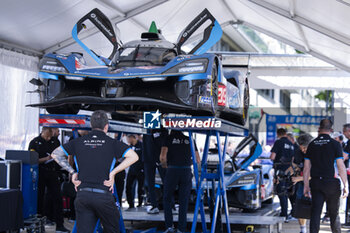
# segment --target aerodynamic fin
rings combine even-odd
[[[261,145],[260,144],[256,138],[251,134],[249,134],[249,136],[245,138],[240,142],[236,148],[232,157],[233,162],[234,161],[238,154],[247,146],[249,146],[250,150],[250,152],[248,156],[242,161],[238,164],[237,163],[237,168],[240,169],[245,169],[261,155],[262,151]]]
[[[105,59],[101,57],[100,57],[86,46],[78,37],[79,32],[84,28],[86,27],[84,23],[87,19],[88,20],[96,26],[99,31],[103,33],[103,34],[110,42],[113,46],[112,52],[108,58],[110,60],[112,59],[118,48],[118,45],[115,33],[113,27],[112,23],[110,21],[99,9],[96,8],[92,10],[78,21],[76,25],[73,27],[72,34],[73,39],[92,57],[95,61],[101,65],[106,65]]]
[[[202,54],[206,52],[216,43],[220,40],[223,32],[221,27],[217,20],[216,20],[206,8],[181,32],[177,41],[177,49],[179,54],[180,54],[185,43],[198,42],[194,47],[188,54],[194,54],[198,55]],[[205,28],[203,33],[199,33],[193,37],[202,35],[202,39],[198,41],[191,41],[195,38],[190,39],[193,34],[203,25],[208,21],[211,23]]]

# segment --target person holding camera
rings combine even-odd
[[[287,137],[287,131],[283,128],[279,128],[277,131],[278,140],[276,140],[271,150],[270,158],[273,162],[275,171],[275,177],[276,191],[280,201],[281,211],[280,216],[285,217],[285,222],[288,222],[288,198],[289,186],[286,178],[285,180],[286,172],[291,165],[294,152],[294,146]]]
[[[324,202],[327,202],[328,211],[330,218],[332,233],[341,233],[341,227],[338,213],[341,193],[341,187],[340,180],[336,177],[336,173],[334,164],[336,163],[339,175],[344,185],[343,192],[343,198],[347,197],[348,193],[348,186],[346,170],[343,159],[343,152],[340,143],[330,137],[330,133],[332,132],[332,122],[328,119],[324,119],[320,121],[319,132],[319,136],[310,143],[307,150],[304,163],[303,175],[304,181],[304,195],[308,197],[312,197],[312,203],[310,223],[310,233],[318,233],[320,228],[320,218]],[[311,180],[309,181],[310,176],[311,176]]]

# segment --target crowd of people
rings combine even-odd
[[[40,135],[32,140],[29,145],[29,150],[36,151],[39,155],[38,214],[46,216],[48,225],[56,223],[56,232],[70,232],[64,226],[64,208],[68,214],[67,217],[77,222],[78,232],[91,232],[99,218],[106,232],[119,232],[118,219],[119,213],[111,194],[115,190],[119,203],[123,202],[124,192],[129,211],[148,206],[147,214],[159,214],[160,204],[164,210],[166,232],[176,232],[173,221],[173,214],[179,214],[177,232],[185,232],[188,203],[192,182],[192,158],[189,138],[179,131],[153,130],[151,134],[143,135],[132,134],[122,135],[115,134],[113,138],[108,136],[108,117],[103,111],[95,111],[91,117],[92,131],[78,131],[76,137],[72,137],[62,147],[59,139],[60,131],[54,128],[43,127]],[[329,220],[334,233],[341,232],[339,217],[340,196],[348,197],[348,179],[347,170],[349,166],[350,140],[350,124],[345,124],[342,133],[333,132],[331,120],[325,119],[320,122],[318,135],[315,139],[309,134],[301,134],[295,139],[294,135],[281,128],[277,130],[277,139],[272,147],[270,156],[275,172],[275,192],[278,196],[281,208],[280,216],[285,217],[286,223],[296,214],[298,200],[309,200],[312,204],[310,218],[310,233],[319,232],[323,206],[326,202],[327,210],[323,220]],[[156,170],[163,184],[161,201],[155,190]],[[307,233],[306,219],[299,217],[300,233]],[[344,226],[350,226],[349,205],[349,197],[346,204],[346,214]],[[179,212],[175,207],[174,190],[178,190]],[[68,196],[69,203],[63,208],[62,196]],[[196,148],[196,162],[200,164],[200,157]],[[288,214],[288,201],[293,208]]]
[[[179,131],[153,130],[151,134],[146,135],[128,134],[119,135],[115,134],[113,138],[106,135],[108,128],[108,120],[106,114],[102,111],[97,111],[91,116],[92,131],[79,130],[76,135],[71,137],[67,143],[61,146],[59,139],[60,131],[55,128],[43,127],[40,135],[30,142],[29,150],[36,151],[39,155],[38,215],[47,216],[47,224],[52,225],[56,224],[56,232],[70,232],[63,226],[65,213],[70,220],[77,222],[78,232],[92,232],[97,219],[101,219],[103,227],[106,232],[119,232],[119,227],[111,222],[116,222],[118,210],[107,208],[106,203],[96,202],[94,194],[110,194],[115,190],[119,203],[123,202],[124,192],[128,206],[127,212],[139,208],[145,208],[148,214],[159,214],[160,204],[163,208],[167,232],[176,232],[173,221],[173,214],[179,214],[179,220],[177,232],[185,232],[187,224],[187,210],[189,197],[192,186],[192,173],[191,169],[192,161],[189,138]],[[161,179],[163,186],[163,193],[161,201],[156,193],[155,187],[156,169]],[[127,152],[126,148],[131,148],[137,158],[125,164]],[[175,190],[179,190],[179,209],[175,208]],[[196,161],[200,163],[200,158],[196,147]],[[107,171],[108,163],[110,167],[109,176]],[[109,202],[109,205],[115,206],[114,202]],[[65,203],[61,200],[70,200]],[[118,170],[111,175],[116,168]],[[134,205],[137,199],[137,206]]]
[[[292,133],[287,133],[283,127],[277,130],[277,139],[272,147],[270,156],[275,170],[275,181],[276,193],[280,201],[281,211],[280,216],[285,217],[286,223],[298,213],[298,205],[296,205],[299,200],[309,200],[311,204],[310,220],[309,229],[310,233],[317,233],[320,229],[321,216],[324,204],[326,202],[326,211],[323,221],[330,221],[331,228],[333,233],[341,233],[341,225],[339,217],[340,200],[347,197],[348,193],[348,181],[347,168],[349,167],[350,137],[350,124],[343,125],[343,133],[333,132],[332,123],[329,119],[323,119],[320,123],[317,137],[313,138],[310,134],[301,134],[296,141]],[[347,198],[345,223],[342,226],[350,226],[349,211],[349,198]],[[307,233],[306,219],[299,218],[300,232]],[[292,208],[290,213],[288,213],[288,199],[291,204]],[[343,134],[347,140],[345,144]]]

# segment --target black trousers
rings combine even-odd
[[[284,181],[280,181],[277,185],[276,189],[278,196],[280,202],[281,212],[280,216],[287,217],[288,215],[288,190],[287,183]]]
[[[332,233],[341,233],[341,226],[339,216],[338,214],[341,191],[340,180],[334,178],[330,179],[319,179],[311,178],[310,185],[312,197],[312,207],[310,223],[310,233],[318,233],[320,228],[320,218],[324,202],[328,203],[327,204],[331,225]]]
[[[86,191],[78,191],[75,202],[76,214],[76,228],[78,233],[93,233],[96,226],[97,221],[99,218],[103,227],[103,232],[108,233],[120,233],[119,224],[119,212],[115,202],[114,196],[110,193],[105,194],[101,193],[97,193]]]
[[[143,171],[137,172],[139,173],[130,172],[130,169],[127,176],[126,187],[126,191],[127,201],[129,205],[129,207],[134,207],[134,201],[136,185],[136,180],[138,184],[138,203],[141,207],[143,201],[144,187],[144,182],[145,178],[144,173]]]
[[[346,203],[345,218],[345,223],[350,223],[350,219],[348,218],[350,218],[349,214],[350,208],[350,196],[348,196],[347,199]],[[350,184],[350,177],[348,174],[347,178],[348,176],[348,184]]]
[[[156,199],[155,188],[155,174],[157,168],[162,180],[163,184],[164,183],[165,173],[166,173],[166,169],[162,168],[162,167],[152,163],[145,163],[144,165],[145,175],[147,183],[148,191],[148,198],[150,201],[153,207],[158,207],[157,198]]]
[[[185,232],[187,223],[187,218],[188,202],[190,197],[190,193],[192,185],[192,173],[190,168],[168,168],[166,173],[164,187],[164,211],[166,228],[173,227],[173,217],[172,210],[174,197],[173,196],[177,186],[179,191],[179,217],[178,228],[181,232]]]
[[[121,172],[116,174],[115,179],[115,185],[117,193],[117,195],[119,199],[119,203],[121,203],[121,202],[123,195],[125,183],[126,172],[124,171]]]
[[[63,208],[61,192],[59,179],[57,171],[49,171],[42,168],[39,169],[38,190],[38,214],[44,215],[48,212],[44,210],[45,195],[45,191],[47,188],[47,194],[49,199],[52,200],[53,204],[53,219],[56,223],[58,227],[63,226]]]

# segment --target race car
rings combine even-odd
[[[242,209],[246,211],[253,211],[261,208],[262,203],[272,203],[274,195],[273,190],[273,179],[274,171],[271,165],[253,165],[253,164],[261,154],[262,150],[260,145],[253,135],[249,135],[240,142],[231,156],[226,152],[224,163],[224,180],[226,187],[226,193],[229,207],[232,207]],[[218,152],[218,148],[211,148],[208,152],[208,156],[206,168],[208,172],[213,173],[217,172],[219,161]],[[203,186],[205,189],[205,204],[209,200],[213,201],[214,199],[209,197],[212,193],[212,182],[203,182]],[[162,195],[162,181],[158,173],[155,180],[157,193],[157,197],[161,205]],[[196,182],[193,176],[191,194],[189,200],[190,204],[195,204],[196,196]],[[249,149],[249,154],[242,160],[238,160],[237,157],[241,155],[242,151],[248,149]],[[218,185],[216,181],[216,186]]]
[[[162,113],[177,113],[193,115],[209,115],[223,118],[236,123],[245,124],[249,105],[249,88],[247,76],[232,68],[224,68],[221,62],[220,55],[206,52],[223,36],[221,26],[206,8],[181,32],[176,44],[165,40],[153,21],[149,31],[141,34],[141,40],[132,41],[121,45],[118,41],[111,22],[101,11],[95,8],[78,21],[72,31],[72,38],[100,65],[96,66],[88,66],[82,54],[74,52],[67,54],[48,53],[41,60],[39,66],[39,79],[31,80],[31,84],[38,85],[42,95],[41,102],[30,106],[45,108],[50,114],[76,114],[81,110],[95,110],[100,109],[110,112],[117,120],[125,117],[139,120],[144,111],[154,111],[158,110]],[[114,46],[108,59],[95,53],[78,38],[78,34],[86,28],[86,22],[92,23],[108,40]],[[188,53],[183,50],[191,45],[193,47]],[[205,27],[204,32],[196,32],[201,28]],[[198,41],[198,35],[203,37]]]

